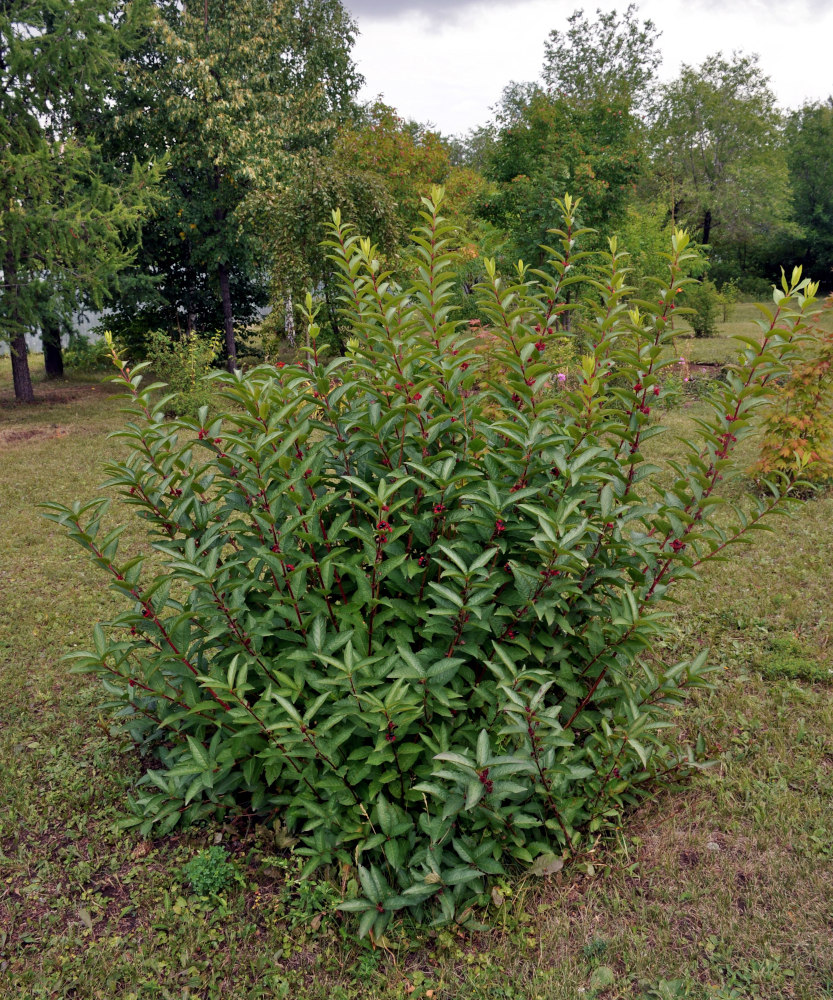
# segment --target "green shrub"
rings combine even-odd
[[[777,473],[792,481],[800,480],[813,488],[829,485],[833,479],[833,334],[818,330],[811,339],[802,361],[793,368],[764,412],[762,440],[758,460],[751,471],[756,475],[769,476]]]
[[[63,362],[66,369],[74,372],[90,374],[110,369],[112,364],[109,347],[103,339],[91,340],[83,334],[76,334],[70,338],[68,345],[63,351]]]
[[[716,335],[718,318],[722,314],[723,308],[721,297],[714,283],[707,279],[696,281],[689,285],[684,294],[684,300],[686,311],[691,310],[686,317],[692,328],[696,338],[708,338]]]
[[[204,379],[211,370],[212,363],[218,355],[221,347],[221,338],[219,334],[207,339],[192,333],[176,339],[161,331],[152,331],[149,335],[147,359],[153,370],[164,382],[171,391],[165,402],[165,413],[170,416],[195,417],[200,408],[209,404],[211,397],[211,384]]]
[[[748,275],[742,275],[737,280],[739,292],[753,301],[765,301],[771,298],[773,287],[773,283],[764,278]]]
[[[487,260],[480,304],[489,318],[500,375],[488,379],[474,340],[449,312],[447,230],[429,201],[415,241],[422,265],[411,286],[399,290],[379,268],[374,248],[335,215],[329,243],[340,278],[349,356],[327,360],[318,349],[318,326],[308,297],[309,364],[215,376],[231,409],[213,418],[166,420],[137,368],[118,376],[135,401],[135,419],[120,433],[131,453],[110,467],[110,481],[149,530],[155,557],[118,559],[118,529],[103,533],[104,500],[47,509],[88,550],[129,606],[115,620],[94,629],[94,651],[74,654],[78,670],[100,674],[115,726],[157,757],[131,797],[135,825],[146,835],[241,809],[286,823],[310,867],[335,862],[356,870],[355,893],[342,907],[361,913],[360,932],[379,934],[397,911],[409,909],[421,920],[466,922],[487,897],[488,879],[537,860],[534,871],[552,871],[614,824],[662,779],[687,771],[704,749],[669,730],[669,713],[691,689],[709,684],[705,656],[668,666],[647,655],[666,626],[661,601],[676,580],[694,576],[699,566],[787,503],[776,490],[738,511],[714,493],[775,372],[794,349],[816,289],[796,273],[726,383],[716,385],[700,440],[683,449],[669,485],[643,457],[643,443],[662,430],[649,415],[661,396],[661,360],[672,337],[671,311],[687,280],[688,238],[677,231],[653,304],[628,305],[627,256],[615,246],[595,258],[595,277],[572,279],[582,233],[574,229],[572,201],[564,199],[565,225],[545,271],[520,270],[507,285]],[[552,371],[541,355],[568,337],[557,320],[582,297],[590,289],[581,336],[592,345],[571,388],[548,392]]]
[[[734,308],[740,300],[742,294],[738,280],[733,278],[723,282],[720,289],[719,296],[719,301],[722,312],[722,321],[725,323],[730,320],[734,312]]]

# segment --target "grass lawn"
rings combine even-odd
[[[122,418],[107,387],[91,379],[44,384],[33,358],[39,403],[26,409],[12,404],[9,360],[0,360],[0,855],[0,998],[236,999],[241,998],[468,1000],[604,998],[614,1000],[833,998],[833,720],[830,594],[833,590],[833,498],[824,496],[706,573],[703,585],[677,590],[667,647],[655,653],[675,660],[706,644],[722,669],[715,692],[690,701],[675,721],[682,731],[703,731],[716,763],[682,787],[659,790],[612,839],[550,879],[523,878],[506,886],[506,902],[490,914],[493,931],[469,935],[445,930],[419,938],[397,929],[378,950],[351,937],[351,924],[333,913],[340,873],[303,882],[282,834],[243,824],[191,830],[148,842],[116,830],[127,792],[141,771],[136,755],[110,740],[96,681],[70,675],[61,655],[89,644],[91,626],[117,609],[97,568],[33,507],[38,501],[89,498],[103,477],[101,466],[123,446],[106,438]],[[219,901],[194,897],[182,868],[198,850],[216,842],[228,847],[241,876]],[[691,362],[728,362],[735,352],[726,337],[701,341],[678,338]],[[687,434],[700,404],[693,400],[662,417],[677,433]],[[739,306],[729,329],[751,329],[752,307]],[[656,445],[658,459],[674,453],[671,439]],[[142,539],[130,527],[124,545],[138,548]]]

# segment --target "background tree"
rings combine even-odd
[[[593,226],[613,226],[622,216],[627,199],[643,169],[643,151],[636,120],[624,102],[598,102],[578,104],[567,98],[551,95],[536,87],[530,91],[525,103],[519,102],[517,87],[509,91],[503,127],[499,131],[483,173],[498,186],[495,195],[488,194],[480,209],[482,216],[511,234],[510,256],[538,262],[544,257],[540,246],[548,241],[547,233],[557,222],[556,200],[568,192],[582,199],[582,223]]]
[[[661,88],[654,131],[654,168],[674,221],[689,226],[703,242],[742,257],[756,241],[772,239],[788,229],[790,200],[786,150],[781,136],[782,122],[769,81],[755,57],[734,53],[730,60],[717,53],[696,68],[685,65],[677,79]]]
[[[789,116],[785,133],[788,169],[793,198],[793,217],[802,232],[796,250],[813,275],[829,285],[833,268],[833,97],[824,102],[806,105]]]
[[[361,81],[348,55],[356,28],[338,0],[241,0],[182,5],[163,0],[113,117],[116,128],[113,145],[123,153],[140,141],[167,154],[171,165],[166,181],[169,203],[145,230],[140,277],[119,305],[113,328],[140,337],[158,324],[208,332],[222,326],[230,368],[236,357],[235,323],[250,321],[268,296],[267,259],[251,222],[278,192],[289,188],[304,150],[327,148]]]
[[[558,222],[554,202],[568,192],[582,199],[582,223],[611,230],[624,218],[626,205],[645,167],[644,130],[640,114],[651,102],[660,55],[657,48],[658,33],[651,21],[639,22],[637,7],[631,4],[623,14],[598,12],[593,22],[579,9],[569,17],[566,31],[553,30],[547,39],[540,83],[511,83],[504,91],[496,116],[496,127],[482,157],[484,175],[499,186],[496,196],[488,195],[480,209],[485,218],[510,232],[509,256],[541,261],[548,230]]]
[[[624,103],[629,110],[641,111],[650,106],[661,56],[657,45],[660,34],[651,20],[639,22],[637,4],[630,4],[620,18],[614,10],[606,13],[597,8],[597,21],[589,21],[580,8],[569,17],[567,31],[552,30],[546,42],[542,78],[548,92],[561,96],[576,104]]]
[[[419,218],[420,196],[428,194],[432,185],[443,183],[451,167],[449,151],[440,134],[426,125],[400,117],[394,109],[378,99],[365,106],[357,123],[341,132],[335,145],[336,156],[343,169],[376,175],[384,181],[397,205],[403,234],[407,234]]]
[[[54,0],[48,4],[8,0],[0,9],[0,262],[3,277],[0,301],[0,335],[10,343],[16,399],[27,402],[34,398],[25,335],[46,327],[48,336],[75,307],[84,293],[100,304],[113,279],[133,258],[138,223],[151,205],[159,178],[158,167],[138,165],[133,158],[119,181],[106,178],[99,147],[84,131],[85,111],[105,98],[119,70],[120,57],[145,13],[141,4],[131,5],[105,0]]]
[[[394,255],[402,238],[401,219],[390,189],[378,173],[347,168],[337,156],[312,150],[299,160],[292,184],[263,194],[262,209],[252,221],[269,262],[273,285],[271,297],[276,306],[282,304],[283,328],[290,347],[296,347],[293,305],[306,290],[315,289],[324,296],[324,308],[319,316],[319,323],[331,333],[340,351],[344,349],[336,305],[338,300],[329,248],[322,246],[334,209],[339,208],[346,218],[355,219],[360,232],[369,236],[385,255]],[[271,326],[280,327],[280,320]]]

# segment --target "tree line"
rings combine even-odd
[[[755,55],[717,54],[659,83],[660,34],[635,6],[590,18],[579,10],[548,35],[539,79],[508,84],[490,122],[462,137],[443,136],[429,125],[406,119],[382,101],[357,102],[361,78],[350,56],[357,27],[338,0],[35,0],[0,0],[0,337],[10,344],[16,398],[33,399],[25,335],[36,330],[42,334],[47,375],[62,375],[61,340],[80,308],[107,308],[107,327],[137,356],[155,329],[177,336],[223,334],[227,365],[233,369],[246,330],[264,307],[272,306],[271,324],[295,345],[294,305],[303,289],[315,287],[328,334],[338,347],[342,340],[326,247],[321,246],[323,225],[336,205],[372,239],[395,271],[409,268],[408,233],[419,220],[419,198],[435,182],[446,185],[446,210],[458,227],[460,307],[466,315],[483,253],[503,262],[540,262],[564,192],[581,198],[581,224],[617,233],[633,251],[636,277],[664,247],[669,226],[685,226],[707,250],[709,280],[759,295],[788,259],[828,283],[833,262],[833,101],[782,111]]]

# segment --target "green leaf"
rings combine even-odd
[[[539,877],[548,877],[562,870],[564,866],[563,858],[552,853],[545,853],[538,856],[530,866],[528,870],[530,874]]]

